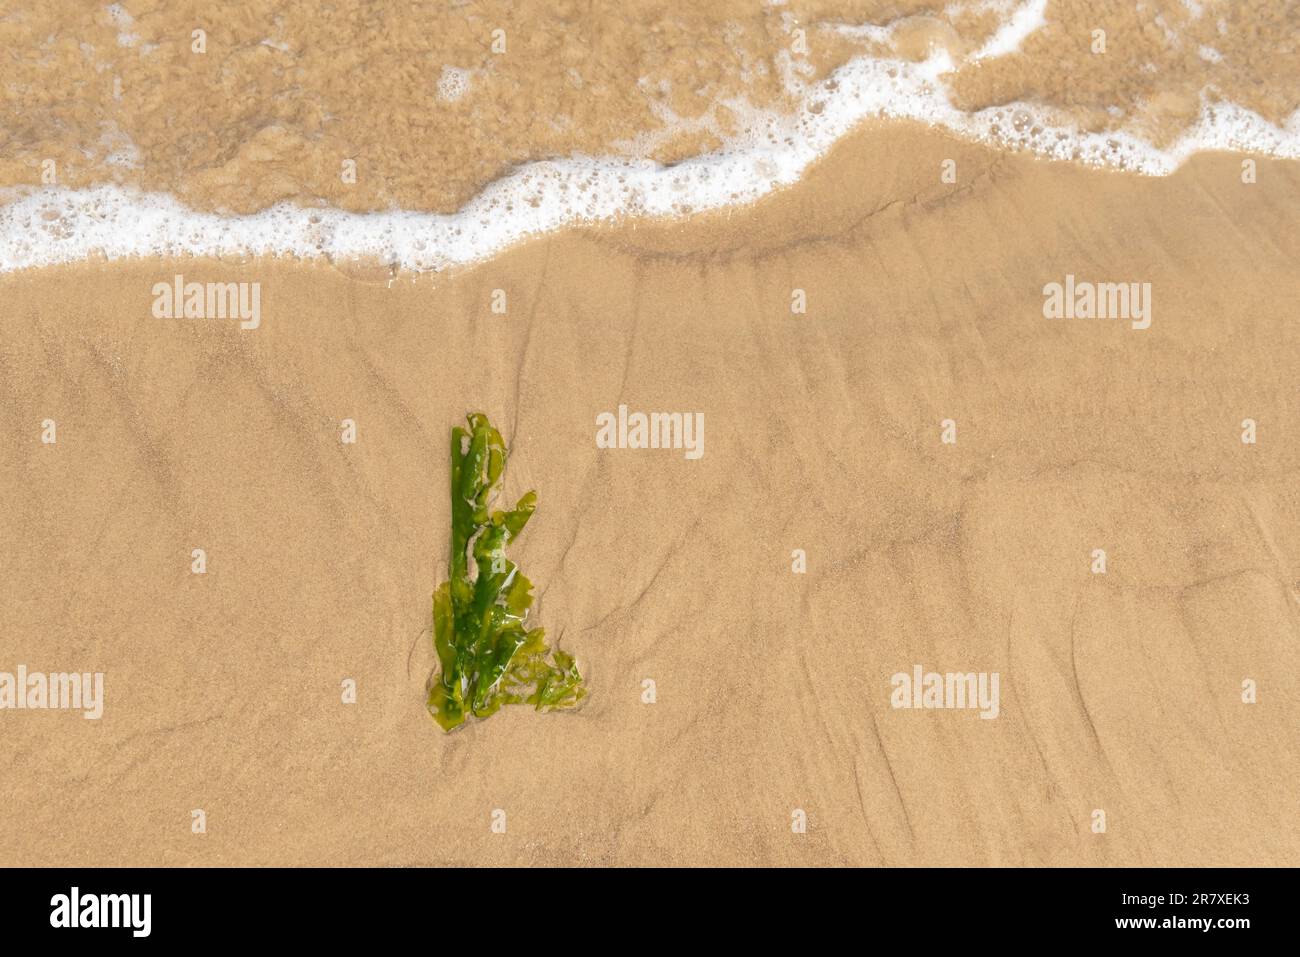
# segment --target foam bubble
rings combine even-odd
[[[105,12],[111,23],[118,29],[117,40],[118,44],[125,47],[133,47],[138,41],[140,37],[130,31],[135,22],[128,11],[118,3],[114,3],[105,7]]]
[[[449,66],[444,66],[438,81],[437,90],[438,97],[444,101],[453,102],[460,99],[468,91],[470,75],[467,70]]]

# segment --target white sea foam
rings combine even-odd
[[[112,24],[118,29],[117,41],[120,46],[131,47],[138,43],[139,37],[130,31],[136,21],[120,4],[114,3],[105,7],[105,12]]]
[[[453,102],[462,98],[469,88],[470,75],[467,70],[444,65],[437,86],[438,99],[449,102]]]
[[[914,119],[999,148],[1025,149],[1045,158],[1122,169],[1145,175],[1167,175],[1198,150],[1230,150],[1300,159],[1300,111],[1280,128],[1240,106],[1204,103],[1198,124],[1163,150],[1127,132],[1083,132],[1029,104],[1010,104],[973,113],[960,112],[948,99],[940,77],[954,66],[941,49],[923,63],[864,57],[851,61],[821,83],[805,83],[795,61],[784,55],[780,67],[787,81],[800,91],[802,106],[791,115],[752,110],[742,117],[744,130],[720,150],[668,167],[643,159],[578,157],[529,164],[490,185],[460,211],[447,215],[400,210],[360,214],[282,204],[249,216],[232,216],[189,210],[172,197],[109,186],[75,190],[54,187],[10,191],[11,202],[0,208],[0,271],[77,261],[99,253],[110,259],[152,255],[283,255],[342,259],[371,258],[411,270],[433,270],[485,259],[523,238],[577,223],[605,221],[628,216],[674,216],[751,202],[796,180],[850,130],[869,118]]]
[[[972,59],[979,60],[1007,55],[1018,50],[1026,37],[1046,24],[1045,14],[1048,0],[1027,0],[1008,18],[980,49],[972,55]]]

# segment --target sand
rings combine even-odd
[[[1242,184],[1240,156],[1200,155],[1169,178],[1149,179],[992,152],[898,124],[850,136],[798,186],[729,215],[575,230],[537,238],[475,268],[416,277],[369,266],[283,260],[90,263],[0,276],[0,460],[4,668],[104,672],[103,718],[65,711],[5,712],[0,861],[7,864],[1300,865],[1295,819],[1300,628],[1300,364],[1297,166],[1260,159],[1256,184]],[[425,711],[431,591],[447,564],[447,433],[471,409],[488,412],[512,444],[508,490],[537,489],[541,507],[512,553],[539,588],[538,621],[578,658],[591,692],[578,711],[545,715],[517,707],[444,736]],[[262,324],[154,318],[151,287],[179,273],[189,280],[260,281]],[[1152,324],[1043,318],[1043,287],[1066,277],[1152,283]],[[618,407],[706,414],[706,452],[596,449],[595,416]],[[890,676],[915,667],[1000,674],[1000,714],[892,708]],[[957,160],[958,183],[939,181],[942,159]],[[206,550],[207,573],[191,573],[192,549]],[[341,420],[355,420],[357,443],[340,442]],[[792,290],[805,290],[807,314],[791,314]],[[42,420],[56,420],[57,442],[41,444]],[[491,312],[493,289],[506,291],[506,315]],[[1257,442],[1242,443],[1243,419],[1257,422]]]

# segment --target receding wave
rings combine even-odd
[[[1129,129],[1090,129],[1060,108],[1021,100],[973,110],[959,107],[947,80],[971,64],[1012,56],[1043,24],[1045,2],[1033,0],[1015,7],[998,6],[1003,15],[994,30],[957,60],[944,44],[929,43],[926,57],[857,55],[820,78],[784,48],[772,57],[789,98],[783,104],[757,107],[737,97],[726,101],[728,128],[709,127],[721,145],[669,165],[651,158],[660,144],[684,125],[665,113],[663,130],[624,144],[624,154],[527,162],[489,183],[455,213],[407,209],[351,211],[333,206],[283,202],[243,215],[193,208],[169,192],[148,192],[126,181],[75,188],[14,186],[3,191],[6,203],[0,210],[0,272],[70,262],[92,257],[265,255],[377,260],[399,268],[424,272],[482,260],[523,239],[567,226],[643,216],[678,216],[749,203],[795,182],[840,139],[869,119],[917,121],[996,148],[1027,151],[1043,158],[1157,176],[1170,173],[1197,151],[1229,151],[1300,159],[1300,110],[1279,124],[1203,89],[1196,119],[1162,142]],[[878,46],[894,44],[906,19],[885,26],[840,24],[835,31]],[[131,143],[116,149],[130,163]]]

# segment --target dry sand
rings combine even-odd
[[[690,222],[571,231],[534,240],[471,270],[414,278],[375,268],[277,261],[96,263],[0,276],[0,462],[4,668],[105,672],[103,719],[56,711],[5,712],[0,864],[753,864],[1300,865],[1296,812],[1300,635],[1300,331],[1297,327],[1300,167],[1260,160],[1258,184],[1242,184],[1239,157],[1201,155],[1168,179],[1146,179],[1003,155],[898,125],[851,136],[801,184],[748,210]],[[431,592],[447,557],[447,431],[475,408],[489,413],[513,445],[507,487],[539,490],[540,510],[512,553],[539,588],[539,621],[579,658],[591,692],[579,711],[544,715],[519,707],[445,736],[424,711]],[[262,327],[152,317],[151,286],[175,275],[263,283]],[[1000,673],[1001,715],[891,709],[890,675],[914,667]],[[1153,324],[1044,319],[1042,287],[1067,275],[1153,284]],[[618,407],[706,413],[706,454],[595,448],[595,415]],[[957,186],[937,180],[944,157],[958,160]],[[190,574],[192,548],[207,550],[208,573]],[[958,443],[940,443],[941,420],[956,420]],[[807,291],[807,315],[790,314],[794,288]],[[1242,444],[1242,419],[1258,421],[1258,443]],[[507,316],[488,309],[496,288],[508,292]],[[57,420],[57,444],[39,442],[45,418]],[[339,442],[344,418],[358,424],[356,445]],[[1107,550],[1107,574],[1090,572],[1095,548]],[[791,573],[792,550],[806,550],[807,573]],[[1242,703],[1245,678],[1258,682],[1258,703]],[[206,834],[191,833],[192,810],[206,811]],[[340,701],[346,678],[357,681],[357,704]],[[506,811],[507,833],[491,833],[493,810]]]

